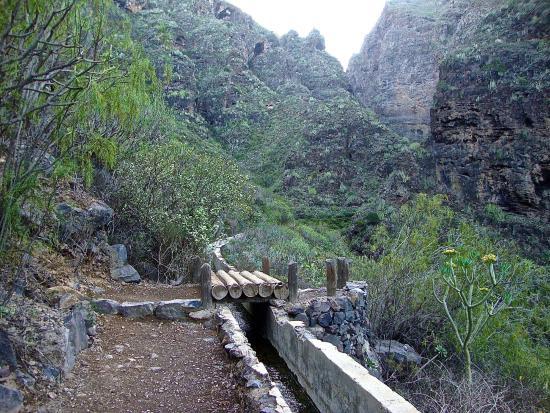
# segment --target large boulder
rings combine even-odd
[[[103,227],[111,223],[114,215],[113,209],[103,202],[99,201],[95,201],[87,208],[87,213],[90,219],[96,227]]]
[[[392,359],[399,363],[420,365],[422,358],[412,347],[394,340],[375,340],[374,345],[375,352],[381,359]]]
[[[132,266],[127,264],[119,268],[115,268],[111,269],[111,277],[116,280],[126,282],[128,283],[133,282],[140,282],[141,278],[136,269]]]
[[[0,412],[5,413],[16,413],[20,411],[23,406],[23,396],[21,392],[15,389],[10,388],[0,384]]]
[[[99,299],[91,301],[92,308],[97,312],[101,314],[108,314],[113,315],[119,313],[120,304],[116,301],[108,299]]]
[[[119,314],[125,317],[134,319],[137,318],[142,318],[153,315],[155,308],[155,302],[123,302],[119,308]]]
[[[120,244],[110,245],[108,249],[112,269],[113,268],[118,268],[122,267],[127,264],[127,250],[124,244]]]

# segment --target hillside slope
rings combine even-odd
[[[291,32],[280,38],[256,24],[249,16],[225,2],[163,0],[140,5],[133,2],[123,3],[132,16],[135,38],[141,41],[164,81],[167,99],[183,119],[190,123],[206,125],[214,136],[252,175],[258,183],[299,202],[299,215],[348,213],[368,199],[383,193],[392,200],[403,201],[410,197],[410,183],[417,179],[416,153],[409,141],[392,132],[353,96],[346,76],[338,61],[324,51],[324,38],[315,30],[304,39]]]

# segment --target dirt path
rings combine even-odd
[[[159,320],[133,321],[114,316],[103,316],[98,318],[98,334],[92,347],[80,354],[75,368],[62,384],[60,394],[47,406],[50,412],[194,412],[198,413],[215,412],[242,412],[237,384],[231,372],[232,366],[213,331],[196,322],[168,322]],[[122,294],[121,299],[133,298]]]

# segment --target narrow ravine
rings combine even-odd
[[[276,350],[267,339],[263,336],[262,329],[261,316],[257,319],[249,313],[240,305],[233,305],[231,309],[241,328],[245,333],[260,362],[264,364],[272,380],[281,392],[285,400],[294,413],[319,413],[319,411],[298,381],[297,377],[292,373],[284,361],[279,355]]]

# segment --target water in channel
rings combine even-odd
[[[299,383],[296,377],[290,370],[283,359],[279,355],[276,350],[267,339],[263,336],[261,327],[259,321],[262,318],[257,319],[250,314],[240,305],[234,305],[232,310],[241,328],[246,335],[260,362],[265,365],[270,377],[282,394],[292,411],[296,413],[320,413],[313,402]]]

